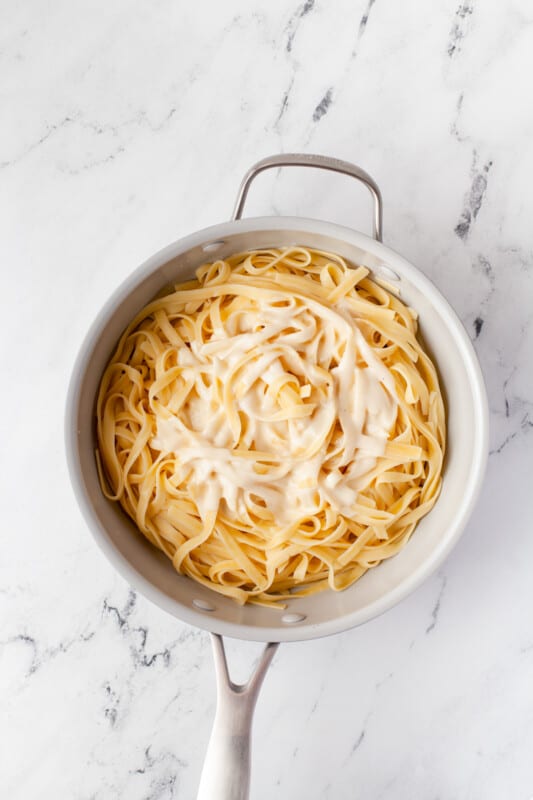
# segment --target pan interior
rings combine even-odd
[[[436,569],[461,533],[480,486],[486,458],[486,401],[479,367],[466,333],[445,300],[420,272],[394,252],[362,234],[329,223],[292,218],[260,218],[228,223],[201,231],[166,248],[140,267],[112,296],[90,330],[78,358],[67,404],[67,448],[72,478],[85,517],[100,546],[124,577],[152,600],[182,620],[219,633],[257,640],[294,640],[326,635],[363,623],[398,602]],[[298,244],[338,253],[352,263],[364,265],[391,282],[405,302],[418,311],[424,345],[436,362],[447,406],[447,453],[441,495],[433,509],[419,524],[409,543],[399,554],[378,566],[344,592],[325,591],[310,597],[294,597],[284,611],[253,606],[242,607],[187,578],[177,575],[168,559],[146,541],[116,503],[108,502],[101,493],[95,464],[94,401],[102,372],[120,335],[135,313],[167,285],[189,278],[201,263],[249,249],[284,246]]]

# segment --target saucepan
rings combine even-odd
[[[89,330],[75,364],[68,395],[66,419],[66,444],[72,483],[86,522],[104,553],[123,577],[147,598],[182,621],[212,633],[218,690],[217,709],[198,796],[202,800],[245,800],[249,794],[251,721],[258,691],[278,643],[310,639],[338,633],[371,620],[403,599],[440,566],[464,529],[480,489],[487,458],[488,426],[487,400],[481,371],[469,338],[452,308],[428,279],[417,268],[382,243],[382,200],[378,186],[366,172],[350,163],[318,155],[288,154],[265,158],[250,169],[242,181],[232,220],[200,231],[178,240],[147,260],[111,296]],[[289,600],[285,610],[249,605],[243,607],[184,576],[177,575],[170,561],[141,535],[119,506],[103,497],[95,461],[95,400],[100,378],[122,331],[139,310],[167,285],[190,278],[200,264],[246,250],[296,244],[336,253],[351,263],[368,267],[374,277],[386,281],[403,300],[418,312],[422,339],[437,365],[447,408],[447,451],[440,498],[401,552],[367,573],[342,593],[330,591]],[[326,221],[293,217],[241,218],[250,183],[262,170],[295,166],[320,168],[353,177],[369,188],[373,202],[373,237]],[[236,685],[229,677],[224,648],[223,635],[267,643],[254,674],[246,685]]]

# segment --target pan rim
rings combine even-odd
[[[251,641],[304,641],[345,631],[376,618],[406,598],[437,570],[459,539],[469,519],[481,490],[488,456],[488,403],[481,369],[471,341],[455,311],[434,284],[417,268],[389,247],[364,234],[344,226],[315,218],[285,217],[253,217],[210,226],[179,239],[149,257],[123,281],[111,295],[98,313],[83,340],[76,358],[66,397],[65,441],[68,470],[76,498],[86,524],[100,549],[118,572],[129,584],[157,606],[181,621],[214,633]],[[303,624],[295,626],[282,625],[269,627],[233,623],[218,618],[215,613],[208,615],[167,596],[161,589],[138,572],[112,542],[97,517],[85,487],[80,463],[77,433],[77,412],[82,380],[98,335],[120,305],[141,281],[165,263],[194,247],[218,240],[236,233],[249,233],[266,230],[294,230],[295,234],[319,233],[364,249],[413,282],[430,300],[453,337],[469,378],[473,404],[476,410],[471,474],[458,510],[442,541],[420,565],[394,588],[365,607],[324,622]]]

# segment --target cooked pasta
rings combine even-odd
[[[239,602],[279,605],[295,593],[308,594],[327,588],[340,591],[405,546],[419,519],[431,509],[440,491],[445,435],[444,408],[435,367],[418,342],[416,313],[370,277],[365,266],[352,267],[335,254],[297,246],[246,252],[199,267],[196,278],[148,304],[127,327],[101,380],[97,403],[97,460],[103,492],[119,503],[144,535],[170,558],[177,571]]]

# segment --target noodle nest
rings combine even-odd
[[[325,589],[342,590],[406,545],[418,521],[432,508],[439,494],[445,441],[445,413],[435,367],[417,339],[417,314],[370,276],[366,267],[351,266],[334,254],[297,246],[244,252],[199,267],[195,280],[183,283],[143,308],[124,332],[102,377],[97,400],[97,462],[104,495],[120,504],[148,540],[166,554],[177,571],[238,602],[280,606],[294,594],[305,595]]]

